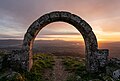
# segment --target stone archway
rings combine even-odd
[[[97,72],[99,68],[100,64],[99,59],[97,59],[97,55],[101,56],[102,54],[102,57],[104,52],[105,56],[108,52],[105,51],[107,50],[98,50],[98,46],[96,37],[93,31],[92,30],[91,26],[85,21],[76,15],[74,14],[68,13],[70,12],[60,11],[56,11],[54,12],[48,13],[42,16],[32,23],[32,24],[28,29],[24,37],[23,43],[22,50],[24,50],[24,55],[23,53],[24,57],[23,58],[24,60],[22,64],[23,64],[24,69],[30,70],[32,66],[32,49],[34,40],[37,35],[41,29],[47,25],[48,24],[54,22],[60,21],[68,23],[74,26],[82,35],[84,39],[85,43],[85,48],[86,52],[85,52],[87,62],[86,60],[86,67],[88,71],[94,73],[92,72]],[[105,65],[104,63],[103,65]]]

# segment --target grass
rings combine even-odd
[[[0,57],[2,57],[6,55],[7,54],[3,53],[5,52],[0,50]]]
[[[0,81],[44,81],[43,78],[43,74],[45,69],[53,69],[54,60],[52,55],[48,54],[35,54],[33,57],[33,65],[31,71],[29,72],[21,70],[19,73],[20,73],[19,78],[20,76],[20,80],[17,76],[16,78],[16,75],[12,77],[14,78],[10,79],[11,78],[7,79],[6,77],[1,78]],[[22,76],[22,80],[21,78]]]
[[[42,76],[44,72],[45,69],[53,69],[54,60],[52,55],[44,54],[35,54],[33,57],[33,66],[29,74],[31,75],[26,76],[28,81],[43,81],[43,77]]]
[[[81,59],[81,61],[73,57],[65,57],[67,58],[63,58],[63,63],[65,66],[66,70],[70,71],[74,72],[72,71],[76,72],[78,69],[79,71],[82,70],[82,71],[85,70],[85,64]]]
[[[74,75],[69,76],[67,79],[67,81],[80,81],[82,79],[84,81],[89,81],[89,80],[98,78],[100,77],[96,75],[98,74],[92,74],[92,75],[87,72],[86,69],[85,64],[85,60],[81,60],[74,57],[67,57],[63,59],[63,63],[67,71],[72,72]],[[94,77],[95,76],[97,77]]]

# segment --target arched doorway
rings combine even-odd
[[[93,31],[92,30],[92,29],[88,23],[76,15],[74,14],[69,13],[69,12],[60,11],[56,11],[54,12],[48,13],[42,16],[32,23],[32,24],[28,29],[24,37],[22,49],[22,50],[26,51],[24,53],[25,57],[23,57],[27,60],[24,61],[24,63],[26,67],[26,69],[30,70],[32,66],[32,51],[34,39],[35,39],[40,30],[48,24],[53,22],[57,22],[60,21],[68,23],[72,25],[82,34],[85,44],[85,51],[86,61],[87,59],[86,63],[86,67],[89,72],[97,72],[98,70],[99,62],[98,64],[98,59],[96,58],[96,54],[98,54],[98,46],[96,37]]]

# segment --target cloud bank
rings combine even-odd
[[[100,31],[105,32],[110,34],[112,31],[112,33],[116,33],[116,32],[120,35],[119,31],[120,33],[120,1],[118,0],[48,0],[50,1],[46,0],[1,0],[0,5],[0,38],[6,38],[6,37],[10,38],[14,36],[19,38],[20,36],[22,39],[27,29],[33,21],[40,17],[42,15],[49,12],[59,10],[68,11],[77,15],[81,17],[87,21],[92,27],[95,32],[99,37],[100,33],[97,31]],[[45,28],[47,29],[42,29],[45,31],[41,32],[41,35],[47,34],[45,35],[55,35],[55,34],[59,35],[70,34],[68,35],[74,34],[78,34],[79,32],[69,25],[65,25],[66,27],[65,27],[63,26],[64,24],[62,23],[63,25],[58,24],[54,23],[56,24],[49,25]],[[65,28],[69,26],[68,30],[71,30],[69,31],[65,31]],[[57,32],[53,31],[56,29],[60,30]]]

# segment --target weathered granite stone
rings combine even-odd
[[[24,79],[20,73],[13,71],[9,71],[5,72],[1,77],[0,75],[0,80],[5,81],[24,81]]]
[[[83,33],[87,33],[92,32],[92,28],[90,26],[86,21],[82,20],[80,23],[80,24],[83,28],[83,31],[86,31]]]
[[[25,53],[26,54],[24,51],[20,50],[12,50],[10,54],[4,56],[3,59],[2,64],[2,68],[7,68],[5,67],[10,68],[13,70],[18,70],[16,71],[23,69],[28,69],[27,66],[29,64],[26,64],[29,56],[23,54]]]
[[[60,16],[59,12],[54,12],[51,14],[49,14],[50,20],[53,21],[54,21],[58,18],[59,20]]]
[[[81,24],[82,19],[79,17],[73,14],[74,15],[71,15],[70,19],[75,22],[79,24],[80,22]]]
[[[99,63],[99,67],[105,67],[107,65],[108,61],[108,57],[109,51],[106,49],[100,49],[95,52],[96,56],[97,60],[98,58]]]
[[[86,22],[83,20],[78,16],[74,14],[68,13],[70,12],[60,11],[56,11],[54,12],[48,13],[42,16],[34,22],[33,23],[29,28],[24,37],[22,49],[26,52],[22,54],[24,54],[26,58],[22,58],[26,60],[27,61],[23,61],[25,62],[27,68],[31,69],[32,63],[31,64],[32,60],[32,48],[34,40],[40,30],[45,26],[50,23],[58,21],[62,21],[70,24],[74,26],[82,35],[84,39],[86,48],[86,67],[88,71],[92,73],[97,72],[98,72],[99,64],[101,65],[99,66],[103,66],[107,63],[105,63],[107,57],[105,53],[104,55],[104,52],[100,52],[99,54],[98,49],[97,40],[95,35],[92,30],[91,26]],[[103,58],[104,56],[105,60],[104,61],[100,61],[101,58]],[[96,57],[101,56],[100,58],[98,58]],[[25,65],[21,65],[24,66],[25,66]],[[96,56],[97,54],[98,56]],[[17,57],[16,55],[15,57]]]
[[[120,59],[116,58],[111,58],[110,60],[109,58],[106,68],[106,74],[113,77],[115,80],[115,81],[119,81],[120,79]]]
[[[2,69],[2,66],[3,58],[4,57],[0,56],[0,69]]]
[[[71,13],[62,11],[58,13],[60,14],[60,15],[63,20],[66,19],[64,20],[69,20],[70,16],[71,18]],[[72,20],[71,19],[71,21],[72,21]]]
[[[37,20],[34,22],[38,22],[36,23],[38,24],[42,27],[43,27],[47,24],[51,22],[50,18],[48,14],[46,14],[42,16]],[[36,27],[41,28],[39,26]]]
[[[27,36],[29,39],[29,41],[31,41],[33,37],[32,37],[31,33],[28,33]]]
[[[114,58],[110,59],[110,61],[115,62],[118,64],[120,64],[120,59],[118,58]]]
[[[119,69],[113,72],[113,78],[116,80],[120,80],[120,69]]]
[[[108,63],[120,68],[120,59],[116,58],[113,58],[109,59]]]
[[[6,57],[6,56],[11,54],[11,51],[9,50],[0,49],[0,70],[4,67],[3,64],[4,60]]]

